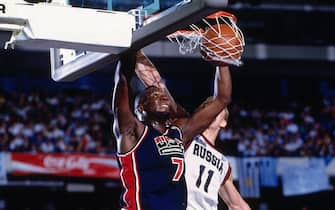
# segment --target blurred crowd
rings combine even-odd
[[[62,93],[45,93],[40,91],[27,94],[12,92],[8,94],[0,93],[0,151],[31,152],[61,153],[77,152],[107,154],[115,154],[115,143],[111,128],[112,116],[109,98],[84,91],[78,91]],[[335,102],[331,100],[324,100],[320,106],[314,107],[299,103],[288,103],[285,109],[274,109],[246,106],[233,103],[230,107],[230,116],[228,126],[220,131],[218,138],[223,142],[232,142],[236,145],[235,149],[237,154],[243,156],[312,156],[333,157],[335,152]]]
[[[41,91],[27,94],[21,93],[0,94],[0,151],[31,152],[43,152],[47,153],[60,152],[74,152],[97,153],[112,153],[116,150],[113,145],[114,142],[110,124],[111,120],[111,115],[109,106],[106,99],[90,92],[74,91],[73,93],[67,92],[66,94],[60,93],[44,93]]]
[[[246,108],[235,104],[230,108],[230,124],[227,128],[220,130],[219,139],[223,141],[235,141],[238,155],[245,156],[304,156],[335,157],[335,101],[324,99],[320,105],[316,106],[309,106],[302,103],[292,102],[286,105],[285,108],[275,109],[264,108],[264,109],[250,107]]]

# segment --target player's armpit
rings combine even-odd
[[[133,121],[129,121],[129,125],[124,127],[120,129],[120,135],[119,140],[121,140],[120,143],[120,153],[124,153],[128,152],[134,148],[138,142],[142,137],[145,132],[145,126],[140,122],[136,119]]]

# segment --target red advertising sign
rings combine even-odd
[[[41,154],[25,153],[11,153],[11,165],[10,170],[13,175],[43,174],[46,174],[60,176],[88,177],[103,178],[120,179],[118,163],[115,156],[109,155],[76,154],[47,154],[39,153]]]

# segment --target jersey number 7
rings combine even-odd
[[[175,181],[179,181],[183,173],[184,169],[184,162],[183,158],[173,157],[171,157],[171,159],[172,163],[177,165],[177,167],[176,171],[172,180]]]

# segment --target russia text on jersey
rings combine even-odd
[[[212,152],[208,150],[203,146],[197,143],[194,146],[193,155],[197,156],[205,160],[211,164],[216,167],[221,174],[223,173],[223,160],[215,156]]]

